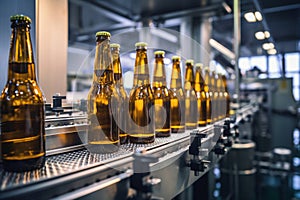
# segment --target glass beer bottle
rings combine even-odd
[[[150,143],[154,142],[155,138],[154,127],[154,113],[150,109],[154,104],[154,99],[150,83],[150,78],[148,65],[147,50],[147,43],[141,42],[135,43],[136,51],[136,55],[134,71],[134,84],[129,96],[129,107],[130,117],[129,121],[130,127],[128,133],[130,142],[135,143]]]
[[[216,81],[216,73],[213,69],[213,71],[211,71],[210,78],[211,83],[212,99],[212,122],[216,122],[218,118],[218,111],[219,113],[218,104],[218,93]]]
[[[207,114],[206,116],[207,120],[207,124],[211,124],[212,122],[212,98],[213,94],[211,89],[210,76],[210,72],[209,67],[205,67],[204,72],[204,78],[205,84],[204,89],[206,93],[207,100],[206,105]]]
[[[111,44],[110,44],[113,60],[113,68],[114,80],[117,91],[119,93],[120,101],[120,105],[118,113],[119,113],[119,119],[118,124],[119,134],[120,144],[124,144],[127,143],[127,132],[126,134],[127,128],[127,115],[128,109],[126,110],[128,106],[129,101],[125,90],[123,84],[122,72],[122,68],[120,58],[120,45],[115,43]]]
[[[206,106],[207,97],[206,99],[206,93],[204,89],[204,80],[202,74],[202,70],[203,66],[201,63],[197,63],[195,66],[195,90],[197,98],[198,116],[198,126],[206,126],[206,112],[207,114]]]
[[[173,56],[172,59],[173,64],[172,66],[172,70],[170,88],[170,103],[171,129],[171,133],[181,133],[185,132],[185,98],[183,89],[182,84],[182,80],[180,64],[180,57],[178,56]]]
[[[166,85],[165,67],[164,62],[164,58],[165,52],[163,51],[156,51],[154,52],[155,56],[154,72],[153,76],[152,89],[154,97],[154,106],[155,132],[156,137],[166,137],[170,136],[170,100],[169,91]]]
[[[185,121],[186,127],[186,129],[190,130],[193,129],[197,128],[197,120],[198,116],[197,105],[197,99],[196,94],[194,88],[194,77],[193,64],[193,60],[186,60],[186,65],[185,80],[184,84],[185,100],[185,115],[186,123]]]
[[[119,147],[119,132],[117,124],[118,116],[118,109],[120,100],[116,89],[114,84],[112,64],[112,57],[110,47],[110,33],[105,31],[101,31],[96,33],[96,49],[95,54],[94,65],[93,82],[88,94],[87,105],[87,110],[89,122],[88,135],[88,150],[93,153],[109,153],[116,152]]]
[[[9,56],[8,79],[1,95],[1,139],[3,166],[7,171],[24,171],[36,169],[42,167],[45,161],[45,112],[44,103],[45,99],[42,91],[38,85],[32,47],[30,32],[31,19],[29,17],[22,15],[15,15],[10,18],[12,31]]]
[[[227,83],[227,79],[225,75],[222,75],[222,79],[224,90],[224,97],[226,102],[225,109],[226,107],[225,115],[226,117],[230,117],[230,95],[228,91]]]
[[[219,108],[218,116],[218,120],[220,120],[224,118],[225,116],[225,104],[224,91],[222,81],[222,77],[221,79],[222,75],[219,73],[217,73],[216,76],[217,83],[218,99],[218,110]]]

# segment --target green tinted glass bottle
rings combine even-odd
[[[172,59],[172,70],[170,88],[170,104],[171,128],[171,132],[174,133],[181,133],[185,132],[185,98],[183,89],[182,84],[182,80],[180,64],[180,57],[178,56],[173,56]]]
[[[45,99],[42,91],[38,85],[36,76],[36,72],[31,41],[30,30],[31,19],[23,14],[10,17],[12,30],[9,57],[8,77],[7,82],[1,94],[1,136],[2,156],[4,169],[11,171],[25,171],[43,167],[45,160],[45,125],[44,119],[45,115],[44,104]]]
[[[141,42],[135,43],[136,49],[136,55],[134,71],[134,84],[129,96],[129,110],[130,114],[129,131],[128,131],[130,142],[135,143],[153,143],[155,138],[154,127],[154,112],[151,112],[150,108],[154,105],[154,99],[150,83],[150,78],[148,65],[147,50],[147,43]]]
[[[205,86],[204,81],[202,74],[203,65],[201,63],[197,63],[195,66],[195,90],[197,98],[198,116],[198,126],[206,126],[206,114],[207,112],[206,107],[206,103],[207,99],[205,90],[204,89]]]
[[[154,116],[155,120],[155,131],[156,137],[166,137],[170,136],[170,98],[169,91],[166,85],[165,67],[164,62],[164,58],[165,52],[163,51],[154,51],[155,57],[154,72],[153,76],[152,89],[154,97],[154,104],[155,112]]]
[[[207,120],[207,124],[211,124],[212,122],[212,98],[213,94],[211,90],[210,76],[210,72],[209,67],[205,67],[204,70],[204,78],[205,84],[204,89],[206,93],[207,102],[206,103],[207,114],[206,116]]]
[[[120,98],[120,106],[118,111],[119,115],[118,127],[119,131],[120,144],[124,144],[127,143],[127,132],[126,134],[127,128],[127,115],[126,106],[128,107],[129,100],[126,92],[123,85],[122,70],[122,68],[120,58],[120,45],[115,43],[114,43],[110,45],[113,59],[113,68],[115,85]]]
[[[87,107],[88,118],[90,123],[88,130],[88,150],[94,153],[109,153],[117,151],[119,147],[119,132],[117,124],[118,116],[118,110],[120,99],[117,91],[114,84],[113,72],[112,63],[112,57],[110,47],[110,32],[101,31],[96,33],[96,48],[94,64],[94,69],[93,80],[92,85],[88,94]]]
[[[186,130],[187,128],[188,130],[197,128],[197,120],[198,116],[197,103],[197,99],[196,94],[194,88],[194,77],[193,64],[193,60],[186,60],[185,83],[184,81],[185,102],[185,115],[186,123],[185,121],[186,126]]]

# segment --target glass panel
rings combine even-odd
[[[241,72],[244,76],[246,72],[247,71],[252,68],[250,66],[250,61],[248,57],[242,57],[240,58],[239,59],[239,67],[241,71]]]
[[[280,58],[277,56],[269,56],[269,72],[271,76],[271,73],[275,73],[279,74],[278,73],[280,74],[281,70],[281,66],[280,62],[281,62]]]
[[[251,68],[255,67],[255,66],[259,68],[262,72],[266,72],[267,68],[266,61],[266,56],[254,56],[256,57],[251,57],[250,60],[250,64]]]
[[[286,72],[288,72],[295,71],[295,72],[300,70],[299,63],[300,62],[299,57],[299,53],[288,53],[286,54],[285,55],[285,60],[286,68]]]

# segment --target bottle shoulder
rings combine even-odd
[[[152,88],[153,92],[154,98],[169,97],[170,96],[169,89],[165,86],[161,86],[159,87],[154,87]]]
[[[147,85],[137,86],[132,89],[129,96],[130,100],[137,99],[146,99],[146,98],[150,100],[153,100],[153,94],[150,84]]]
[[[38,85],[36,81],[32,80],[24,80],[22,81],[8,81],[4,88],[3,88],[1,96],[2,101],[20,101],[27,104],[30,103],[43,103],[44,101],[44,97],[43,93],[41,89]]]

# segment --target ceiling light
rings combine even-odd
[[[273,55],[277,53],[277,50],[273,48],[274,49],[270,49],[266,52],[269,54]]]
[[[270,36],[270,35],[269,31],[266,31],[264,32],[265,38],[269,38]]]
[[[255,12],[255,17],[257,21],[262,21],[262,16],[260,12],[258,11]]]
[[[248,22],[256,22],[256,20],[255,16],[253,12],[247,12],[249,13],[245,13],[244,16],[244,17],[247,21]]]
[[[270,37],[270,33],[267,31],[262,32],[264,31],[259,31],[255,33],[255,35],[256,39],[261,40],[265,39]]]
[[[226,56],[232,60],[236,59],[235,58],[235,54],[224,46],[215,40],[213,39],[209,39],[209,43],[210,45],[221,53]]]
[[[262,46],[263,49],[266,50],[273,49],[274,48],[274,44],[272,43],[264,43]]]
[[[255,33],[255,36],[257,40],[261,40],[265,39],[265,35],[264,32],[260,31],[259,31]]]

